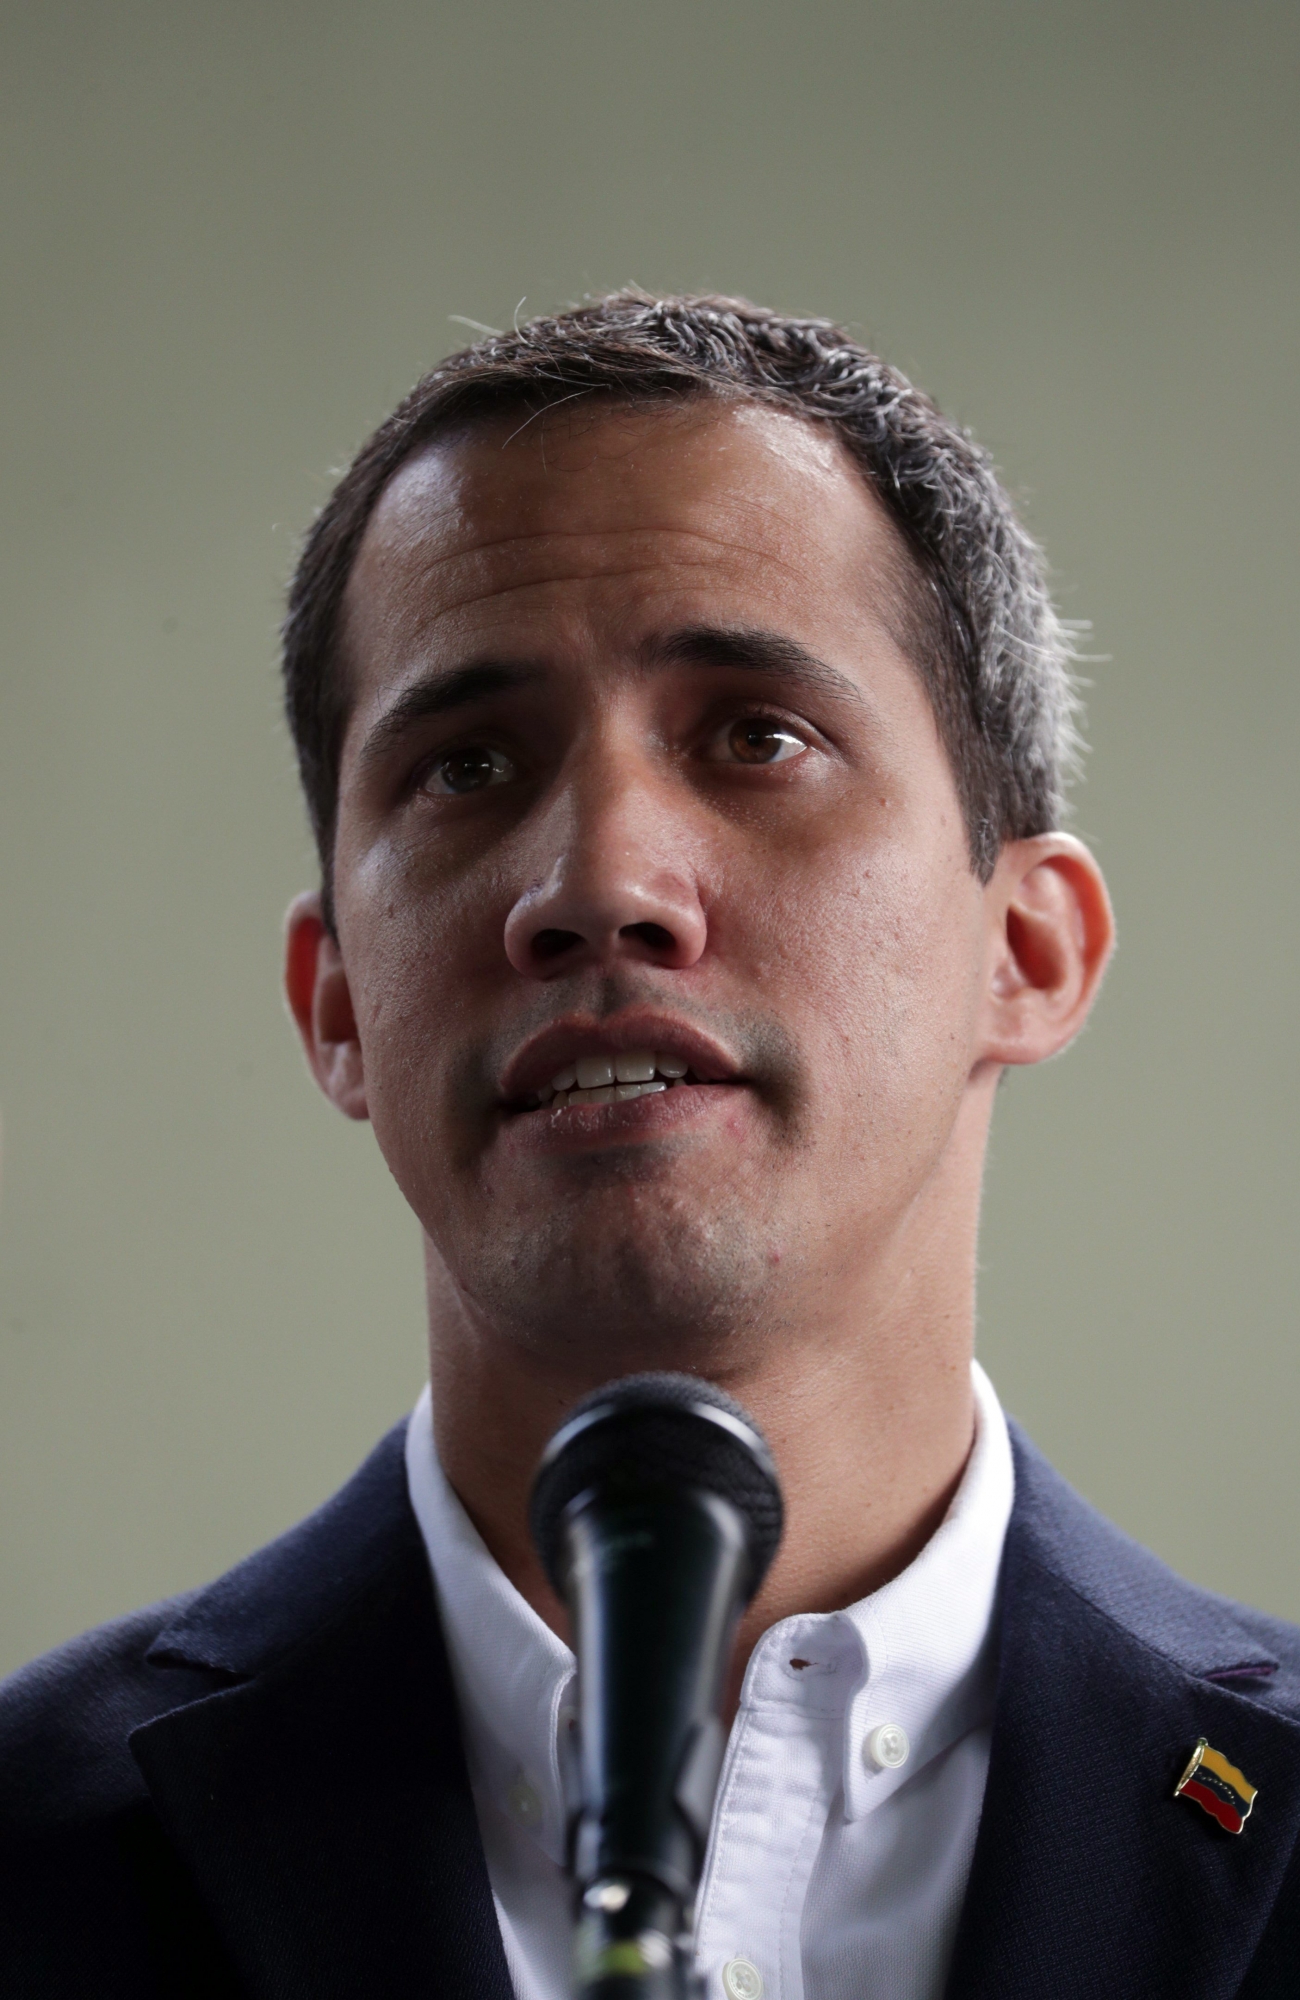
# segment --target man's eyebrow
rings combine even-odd
[[[866,701],[861,687],[789,636],[760,628],[699,625],[652,637],[637,649],[643,672],[676,664],[739,668],[862,706]],[[367,769],[382,761],[409,730],[422,720],[454,711],[499,694],[537,683],[546,676],[543,666],[505,663],[488,660],[428,673],[407,687],[371,727],[357,755],[360,768]]]
[[[408,687],[371,727],[357,755],[362,769],[380,763],[411,727],[429,717],[445,714],[503,692],[533,683],[543,676],[540,668],[487,661],[429,673]]]
[[[640,649],[643,665],[651,670],[660,665],[676,663],[731,667],[764,674],[792,685],[863,705],[865,693],[853,680],[786,635],[767,629],[700,625],[683,629],[648,640]]]

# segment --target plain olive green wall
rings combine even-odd
[[[278,596],[297,541],[337,466],[423,368],[466,336],[452,314],[495,324],[615,283],[726,289],[851,321],[989,442],[1052,555],[1066,615],[1093,621],[1092,764],[1076,817],[1111,875],[1122,946],[1094,1027],[1066,1059],[1008,1082],[995,1128],[981,1279],[981,1351],[1009,1405],[1086,1494],[1195,1579],[1300,1618],[1300,1373],[1295,1340],[1297,671],[1295,607],[1297,11],[1291,1],[1118,0],[1118,4],[665,0],[159,4],[10,5],[3,30],[3,663],[0,684],[0,1090],[6,1149],[0,1257],[0,1669],[134,1603],[202,1581],[319,1501],[414,1398],[422,1376],[418,1237],[364,1130],[338,1120],[306,1081],[277,998],[278,920],[312,869],[273,681]]]

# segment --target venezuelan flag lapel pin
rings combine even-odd
[[[1174,1797],[1184,1797],[1194,1802],[1215,1819],[1229,1833],[1240,1834],[1258,1793],[1240,1771],[1201,1737],[1175,1790]]]

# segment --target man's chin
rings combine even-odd
[[[782,1317],[777,1282],[778,1263],[765,1233],[729,1202],[709,1215],[677,1194],[662,1201],[643,1188],[632,1217],[614,1201],[571,1200],[529,1225],[439,1247],[451,1289],[485,1329],[598,1380],[646,1368],[678,1368],[707,1373],[722,1372],[726,1358]]]

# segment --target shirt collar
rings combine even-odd
[[[514,1587],[492,1557],[443,1473],[434,1445],[431,1394],[427,1385],[411,1415],[407,1430],[406,1461],[410,1500],[426,1546],[459,1703],[472,1781],[518,1823],[528,1828],[555,1862],[564,1859],[565,1825],[558,1738],[568,1719],[564,1699],[575,1670],[574,1656]]]
[[[934,1757],[991,1716],[994,1678],[993,1615],[1003,1544],[1013,1498],[1013,1462],[1005,1418],[992,1384],[978,1363],[972,1363],[976,1437],[959,1487],[940,1527],[907,1569],[881,1589],[840,1612],[792,1617],[769,1629],[754,1651],[742,1688],[742,1709],[789,1705],[809,1716],[843,1717],[843,1803],[850,1820],[872,1811]],[[528,1827],[555,1862],[564,1856],[564,1818],[558,1736],[568,1722],[574,1656],[518,1593],[492,1558],[442,1472],[434,1447],[430,1391],[426,1387],[408,1423],[406,1458],[410,1498],[427,1550],[461,1709],[471,1776],[516,1822]],[[902,1728],[911,1748],[902,1766],[880,1765],[866,1748],[876,1729],[889,1723]]]
[[[838,1616],[856,1631],[867,1668],[848,1708],[844,1742],[844,1803],[850,1819],[870,1810],[970,1730],[991,1720],[996,1676],[995,1604],[1004,1543],[1014,1497],[1014,1466],[1006,1421],[993,1385],[978,1363],[972,1362],[976,1436],[964,1475],[943,1522],[913,1562],[891,1582]],[[902,1767],[881,1769],[867,1747],[875,1728],[890,1723],[901,1725],[910,1741],[910,1755]]]

